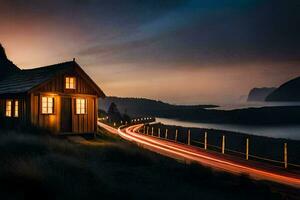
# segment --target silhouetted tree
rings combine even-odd
[[[108,114],[107,112],[109,119],[109,121],[114,122],[121,122],[119,121],[123,120],[122,116],[120,112],[117,107],[117,105],[113,102],[112,102],[108,110]]]
[[[123,120],[124,122],[128,122],[128,124],[131,120],[130,116],[126,114],[123,115]]]
[[[98,112],[98,117],[102,118],[107,116],[107,115],[106,111],[105,111],[101,109],[99,109]]]

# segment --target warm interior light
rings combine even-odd
[[[66,77],[65,80],[65,88],[68,89],[75,89],[76,87],[76,78],[74,77]]]
[[[85,114],[86,112],[86,99],[82,99],[78,98],[77,100],[76,98],[76,114]]]
[[[6,117],[11,117],[12,113],[12,101],[11,100],[7,100],[6,103]]]
[[[14,117],[18,117],[19,115],[19,103],[17,99],[15,102],[15,104]]]
[[[54,112],[54,98],[52,97],[42,97],[42,114],[53,114]]]

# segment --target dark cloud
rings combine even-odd
[[[0,0],[1,6],[0,11],[0,22],[9,20],[13,23],[19,20],[33,21],[31,28],[50,21],[57,30],[64,30],[68,33],[67,29],[77,30],[87,38],[85,46],[81,46],[78,56],[89,56],[106,55],[106,62],[174,62],[207,64],[212,63],[224,63],[258,61],[299,61],[300,51],[300,25],[300,2],[296,0],[283,1],[275,0],[271,3],[267,0],[255,1],[243,0],[239,1],[227,0],[207,0],[203,1],[193,0],[172,0],[160,1],[146,0],[142,1],[138,0],[68,0],[64,1],[52,0],[31,0],[27,1],[19,0],[10,1],[6,0]]]
[[[20,49],[34,49],[33,53],[24,54],[23,52],[16,54],[24,59],[19,62],[37,64],[31,63],[41,55],[41,60],[52,60],[62,59],[77,56],[91,71],[95,71],[95,76],[112,80],[124,81],[124,76],[145,71],[154,73],[160,70],[166,72],[163,76],[167,78],[171,72],[182,71],[206,71],[202,78],[217,76],[221,87],[225,84],[221,81],[224,72],[233,74],[231,78],[224,78],[224,82],[233,79],[245,81],[239,90],[244,93],[247,88],[259,82],[264,86],[272,86],[300,74],[300,0],[294,0],[151,0],[26,0],[0,0],[0,39],[6,38],[4,42]],[[114,77],[117,71],[124,73],[121,80]],[[249,70],[254,74],[246,81],[244,76]],[[211,78],[208,85],[215,85],[215,79]],[[32,55],[36,56],[29,60],[23,60]],[[10,53],[15,51],[10,47]],[[270,76],[264,76],[265,71]]]
[[[265,62],[278,61],[286,62],[291,61],[295,62],[299,61],[300,51],[299,47],[300,43],[300,7],[298,1],[279,1],[275,0],[271,3],[268,1],[214,1],[193,1],[173,8],[161,16],[137,25],[133,31],[119,37],[114,40],[111,45],[97,44],[97,41],[92,45],[80,53],[79,55],[111,53],[110,58],[112,62],[173,62],[210,63],[235,63],[257,61]],[[119,40],[118,44],[114,43]]]

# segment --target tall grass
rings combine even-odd
[[[224,173],[215,172],[208,168],[194,164],[188,165],[156,154],[115,138],[104,136],[97,139],[98,142],[108,144],[101,146],[90,146],[71,143],[67,140],[55,138],[42,133],[34,134],[24,132],[2,131],[0,135],[0,199],[31,199],[35,198],[46,199],[169,199],[252,199],[284,199],[287,194],[290,199],[299,196],[295,189],[264,182],[254,182],[246,176],[235,176]],[[284,188],[284,192],[278,192],[277,188]]]

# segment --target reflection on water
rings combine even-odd
[[[242,102],[234,104],[229,104],[219,105],[219,107],[213,108],[210,109],[225,110],[241,109],[248,108],[253,108],[266,107],[289,106],[300,106],[300,102]]]
[[[246,133],[250,134],[270,137],[279,138],[284,138],[289,139],[300,140],[300,125],[286,126],[254,126],[246,125],[224,124],[202,123],[193,122],[181,121],[173,119],[163,118],[156,118],[156,121],[165,124],[169,125],[173,125],[187,127],[204,128],[224,130],[236,132]]]

